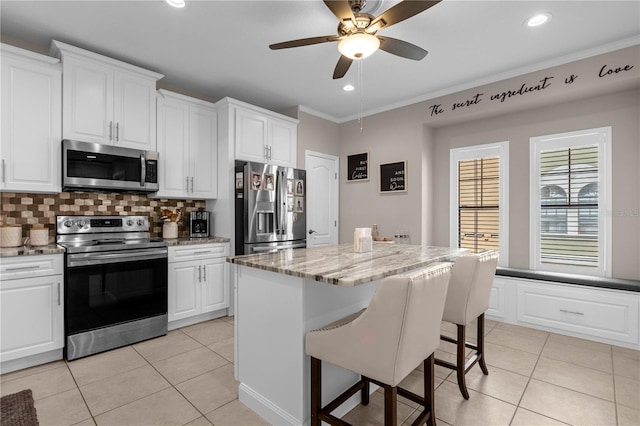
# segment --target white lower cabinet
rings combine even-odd
[[[171,329],[202,321],[222,315],[229,306],[228,269],[225,259],[229,252],[229,243],[220,244],[203,244],[184,246],[169,247],[168,278],[168,314],[169,328]]]
[[[629,291],[610,289],[532,279],[501,276],[496,276],[490,299],[490,306],[486,313],[488,319],[519,325],[630,348],[640,349],[640,293]]]
[[[63,254],[24,256],[3,258],[0,268],[0,304],[1,330],[0,349],[1,373],[3,373],[62,358],[62,349],[64,345],[64,334],[63,321],[64,315],[63,278]]]
[[[519,322],[545,326],[582,334],[599,338],[610,339],[638,345],[638,297],[633,297],[622,293],[591,288],[577,288],[565,285],[519,283],[517,309]]]

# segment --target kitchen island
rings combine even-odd
[[[374,243],[372,253],[354,253],[353,244],[308,248],[233,257],[226,259],[234,265],[236,313],[235,326],[235,371],[239,386],[239,400],[271,423],[280,425],[289,424],[296,425],[309,424],[310,416],[309,387],[309,359],[304,350],[304,339],[306,332],[323,326],[362,309],[367,306],[377,286],[384,277],[421,268],[435,262],[453,260],[467,250],[457,248]],[[327,363],[323,368],[323,404],[327,403],[342,391],[357,381],[359,377],[354,373]],[[340,417],[360,401],[357,395],[334,412]]]

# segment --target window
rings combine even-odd
[[[508,170],[506,166],[508,155],[508,142],[497,143],[456,149],[451,149],[451,201],[450,246],[466,248],[475,253],[485,250],[500,250],[500,265],[508,266],[508,245],[507,200]]]
[[[531,208],[531,265],[532,269],[606,276],[610,268],[608,264],[610,260],[608,239],[610,234],[610,219],[604,212],[608,202],[610,182],[610,127],[576,132],[531,138],[531,186],[530,190]]]

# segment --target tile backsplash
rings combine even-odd
[[[56,215],[139,215],[150,216],[150,232],[152,237],[161,237],[162,229],[162,223],[160,219],[162,209],[181,210],[183,214],[182,219],[179,223],[179,237],[188,236],[188,214],[192,211],[201,211],[206,209],[206,202],[202,200],[174,200],[149,198],[147,195],[110,193],[76,192],[65,192],[57,194],[14,193],[4,192],[1,195],[0,213],[6,224],[16,225],[22,225],[23,237],[27,236],[32,225],[41,224],[49,229],[51,240],[55,235]]]

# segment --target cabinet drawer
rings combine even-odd
[[[218,243],[216,244],[200,244],[185,246],[176,246],[168,248],[168,262],[172,262],[188,260],[195,260],[214,257],[224,257],[229,255],[229,243]]]
[[[63,254],[55,254],[53,255],[45,255],[23,256],[10,257],[2,258],[0,265],[0,279],[5,280],[45,276],[63,274]]]
[[[613,291],[588,289],[577,286],[560,286],[548,284],[535,284],[519,283],[517,288],[518,300],[518,321],[550,327],[563,330],[636,344],[638,343],[638,326],[639,296],[634,294],[628,295]]]

